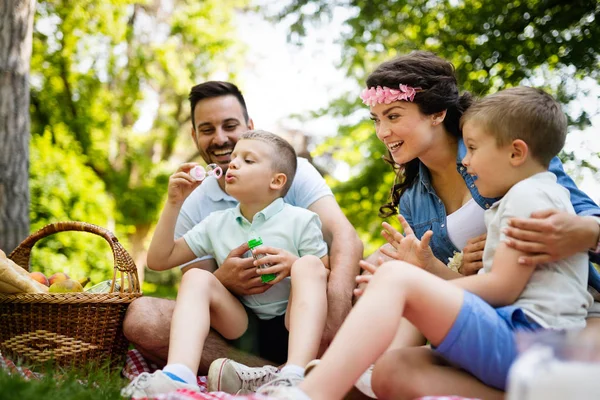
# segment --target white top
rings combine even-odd
[[[209,255],[215,258],[218,265],[222,264],[232,249],[249,240],[251,233],[256,233],[262,240],[265,245],[285,250],[298,257],[306,255],[314,255],[320,258],[327,254],[327,245],[324,241],[321,230],[321,225],[318,215],[306,209],[285,204],[282,198],[278,198],[253,217],[253,221],[249,222],[240,212],[240,206],[214,212],[182,237],[197,257]],[[289,276],[262,294],[242,296],[241,301],[255,312],[260,319],[270,319],[285,313],[290,293],[291,281]]]
[[[447,229],[448,235],[455,247],[461,250],[465,247],[469,239],[476,237],[485,233],[486,229],[484,219],[484,214],[485,210],[478,205],[473,198],[471,199],[459,209],[447,216]]]
[[[237,205],[238,201],[223,191],[218,184],[217,180],[212,176],[208,176],[199,187],[192,192],[185,201],[181,209],[175,228],[175,239],[180,238],[214,211],[229,209]],[[333,196],[331,190],[317,170],[305,158],[298,158],[297,170],[290,189],[283,200],[290,205],[307,208],[315,202],[325,196]],[[179,267],[183,267],[199,260],[197,259]],[[212,256],[207,256],[200,259],[212,258]],[[240,242],[235,247],[239,246],[244,242]]]
[[[565,329],[585,327],[585,320],[588,308],[592,303],[592,296],[587,292],[588,270],[588,255],[584,251],[562,260],[538,265],[535,269],[525,288],[514,305],[521,308],[527,316],[545,328]],[[528,218],[534,210],[557,209],[575,214],[570,198],[568,190],[557,183],[556,176],[549,172],[542,172],[520,182],[513,186],[504,197],[485,212],[485,221],[487,228],[487,239],[483,255],[483,267],[478,273],[486,273],[490,271],[497,246],[505,237],[501,230],[508,226],[508,219],[513,217]]]

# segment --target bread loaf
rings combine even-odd
[[[49,288],[30,277],[29,273],[23,268],[18,265],[11,260],[7,258],[4,252],[0,249],[0,293],[8,294],[25,293],[47,293]]]

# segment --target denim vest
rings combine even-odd
[[[432,186],[429,172],[425,164],[419,163],[419,173],[412,186],[406,189],[400,200],[399,211],[405,218],[414,231],[416,236],[420,239],[427,230],[432,230],[434,234],[431,240],[430,245],[435,256],[444,263],[448,263],[448,258],[452,257],[454,253],[463,250],[456,248],[449,238],[446,219],[447,215],[444,205]],[[600,215],[600,209],[585,193],[578,189],[572,179],[566,174],[558,157],[553,157],[548,170],[557,176],[557,182],[569,190],[572,203],[576,213],[581,216]],[[456,163],[457,170],[461,175],[470,191],[473,198],[482,208],[487,209],[498,199],[482,197],[475,186],[474,179],[467,172],[461,161],[466,154],[466,148],[461,138],[458,143],[458,151]],[[590,265],[590,272],[589,277],[590,285],[600,291],[600,274]],[[590,253],[591,261],[600,262],[600,254]]]

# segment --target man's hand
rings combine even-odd
[[[469,239],[463,251],[462,263],[459,269],[460,273],[465,276],[472,275],[478,272],[483,266],[482,262],[483,252],[487,236],[487,232],[479,236]]]
[[[553,209],[533,212],[530,218],[513,218],[509,220],[509,226],[502,231],[508,236],[504,241],[509,247],[531,254],[518,257],[518,263],[525,265],[533,265],[550,262],[568,257],[578,252],[585,252],[595,245],[598,235],[598,224],[593,218],[582,217]]]
[[[264,254],[264,257],[254,261],[254,266],[257,267],[256,272],[258,275],[275,274],[276,278],[266,284],[270,285],[274,285],[290,275],[292,265],[299,257],[296,256],[285,250],[277,248],[262,245],[252,250],[254,254]],[[270,266],[262,269],[260,266],[265,264],[270,264]]]
[[[403,235],[387,223],[383,223],[384,230],[381,232],[383,236],[393,248],[394,250],[384,247],[380,248],[381,252],[387,256],[395,259],[407,262],[420,267],[426,270],[430,270],[434,262],[435,258],[429,246],[429,243],[433,233],[432,231],[427,231],[420,240],[416,237],[413,230],[403,216],[399,214],[398,218],[403,228],[405,234]]]
[[[215,271],[214,275],[228,290],[237,295],[251,295],[263,293],[272,286],[262,283],[260,276],[256,273],[256,269],[253,257],[241,258],[249,249],[247,243],[243,243],[242,245],[232,250],[221,266]]]

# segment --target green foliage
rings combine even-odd
[[[435,0],[338,0],[291,0],[273,17],[290,23],[290,39],[300,44],[310,24],[327,24],[336,11],[343,10],[347,16],[341,32],[342,56],[340,63],[347,76],[357,81],[356,92],[345,94],[325,108],[314,113],[318,116],[327,114],[349,122],[342,126],[337,135],[320,146],[318,153],[349,164],[354,174],[350,181],[336,184],[334,190],[340,205],[364,238],[374,235],[367,246],[367,251],[381,242],[378,235],[380,219],[376,217],[380,205],[386,203],[394,177],[390,167],[380,160],[385,150],[379,143],[369,122],[356,123],[357,119],[367,121],[367,111],[357,98],[368,74],[381,62],[416,49],[432,51],[454,63],[462,89],[480,96],[523,83],[541,86],[553,92],[565,106],[581,91],[581,79],[587,77],[599,81],[600,26],[597,22],[600,12],[600,4],[596,1],[522,0]],[[571,116],[571,125],[581,128],[589,124],[589,116],[583,113]]]
[[[31,168],[30,178],[32,231],[36,231],[48,223],[63,221],[84,221],[107,227],[114,211],[114,200],[105,192],[105,186],[91,168],[84,165],[81,153],[75,149],[62,149],[51,142],[51,136],[48,132],[43,135],[32,137],[30,160]],[[63,271],[75,278],[90,276],[95,283],[108,278],[112,275],[112,257],[108,244],[101,237],[81,232],[61,232],[41,240],[33,249],[31,263],[31,270],[40,270],[48,276],[55,272]],[[70,136],[63,136],[68,141]]]
[[[196,150],[179,143],[181,137],[189,138],[189,108],[187,98],[190,88],[218,71],[233,79],[242,64],[243,49],[236,37],[234,13],[247,5],[247,0],[222,1],[218,0],[194,1],[186,0],[143,2],[129,0],[85,1],[49,0],[38,4],[34,23],[33,50],[31,62],[31,101],[32,203],[30,211],[33,230],[53,221],[77,219],[111,228],[127,249],[131,249],[134,235],[148,233],[148,227],[157,221],[170,174],[174,172],[177,164],[194,156]],[[109,247],[83,233],[57,235],[42,242],[34,255],[34,264],[45,271],[72,269],[78,275],[91,274],[93,281],[102,280],[98,271],[110,268],[111,256],[106,256]],[[144,237],[135,237],[139,244]]]

